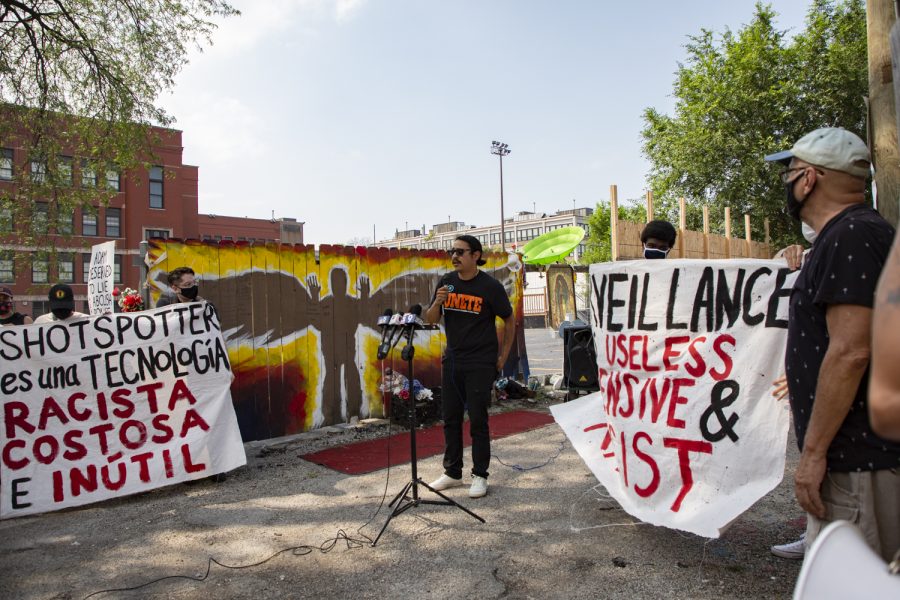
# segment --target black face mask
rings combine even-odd
[[[796,179],[789,183],[785,184],[787,202],[786,203],[787,211],[792,218],[800,222],[800,213],[803,207],[803,203],[798,199],[794,193],[794,185],[797,181]],[[807,193],[807,198],[810,196]]]
[[[192,300],[196,299],[199,293],[199,285],[195,285],[190,287],[181,289],[180,294],[184,297]]]
[[[57,320],[64,320],[68,318],[72,315],[73,311],[74,310],[66,308],[67,309],[52,309],[51,311]]]
[[[0,302],[0,314],[4,314],[12,311],[13,306],[12,302],[8,301],[2,301],[4,302]]]

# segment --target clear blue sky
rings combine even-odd
[[[233,0],[244,15],[226,21],[214,35],[214,46],[191,56],[191,63],[178,77],[173,94],[163,100],[184,133],[184,162],[200,166],[200,212],[260,217],[294,217],[305,222],[305,241],[316,244],[367,241],[392,237],[395,229],[427,227],[449,219],[479,226],[499,222],[499,173],[497,157],[490,154],[491,140],[505,141],[513,152],[504,161],[505,211],[508,216],[523,210],[546,212],[591,205],[608,198],[610,184],[618,185],[619,200],[643,197],[647,164],[640,151],[641,114],[647,106],[671,113],[671,92],[678,61],[684,60],[687,36],[702,29],[737,30],[751,18],[755,3],[745,0],[628,1],[590,0]],[[805,0],[773,0],[780,30],[801,31],[809,2]]]

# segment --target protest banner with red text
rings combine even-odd
[[[151,311],[105,315],[94,318],[59,321],[51,324],[0,328],[0,449],[0,517],[7,518],[91,503],[231,470],[247,462],[230,395],[231,370],[215,309],[205,302],[172,305]]]
[[[646,522],[717,538],[726,526],[783,479],[789,406],[771,397],[772,382],[783,373],[789,293],[796,276],[780,261],[744,259],[736,260],[643,260],[591,265],[592,329],[597,357],[600,391],[550,409],[591,471],[628,513]]]

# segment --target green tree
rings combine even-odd
[[[588,218],[588,230],[585,251],[580,260],[580,264],[589,264],[612,261],[611,236],[611,211],[610,202],[604,200],[597,203],[594,213]],[[638,200],[631,200],[626,203],[618,205],[618,219],[639,222],[646,222],[646,207]]]
[[[14,185],[0,190],[0,216],[16,224],[16,242],[30,246],[53,245],[47,234],[66,234],[64,223],[76,206],[89,211],[109,202],[113,192],[105,184],[107,172],[123,172],[152,163],[152,125],[167,127],[174,121],[158,104],[159,95],[173,87],[174,78],[187,62],[187,49],[209,43],[215,26],[211,19],[239,14],[224,0],[0,0],[0,146],[25,148],[29,151],[28,164],[10,164]],[[37,213],[45,213],[51,227],[35,227]]]
[[[709,205],[712,231],[724,232],[724,207],[730,206],[735,220],[744,212],[752,215],[754,239],[763,239],[763,219],[769,218],[773,243],[778,247],[799,240],[799,227],[783,211],[785,191],[777,176],[778,168],[763,162],[764,155],[787,148],[802,135],[821,126],[841,126],[865,137],[867,80],[866,17],[863,0],[814,0],[808,11],[805,29],[792,38],[774,26],[775,14],[769,6],[757,4],[753,20],[737,32],[726,30],[721,36],[707,30],[689,37],[687,62],[678,66],[673,93],[677,103],[671,117],[649,107],[644,114],[643,151],[651,163],[648,179],[661,215],[676,223],[679,197],[687,198],[687,227],[698,230],[702,223],[702,205]]]

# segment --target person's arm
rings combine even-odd
[[[34,322],[33,321],[32,317],[25,315],[23,321],[24,324],[31,324]]]
[[[872,428],[880,436],[900,442],[900,371],[897,367],[900,362],[900,236],[896,236],[892,250],[883,270],[877,289],[875,306],[872,318],[872,354],[869,393],[869,415]]]
[[[434,299],[428,308],[425,313],[425,321],[429,324],[434,324],[439,322],[441,318],[441,309],[449,294],[448,290],[446,286],[441,286],[436,290]]]
[[[503,319],[503,338],[497,362],[497,371],[501,373],[507,360],[513,343],[515,339],[515,317],[512,312],[509,316]]]
[[[820,496],[820,488],[826,472],[826,460],[827,450],[850,410],[862,377],[869,363],[870,351],[870,332],[872,309],[860,305],[839,304],[827,306],[826,321],[830,342],[819,371],[813,408],[795,476],[795,492],[798,502],[804,510],[820,518],[825,518],[825,509]]]

